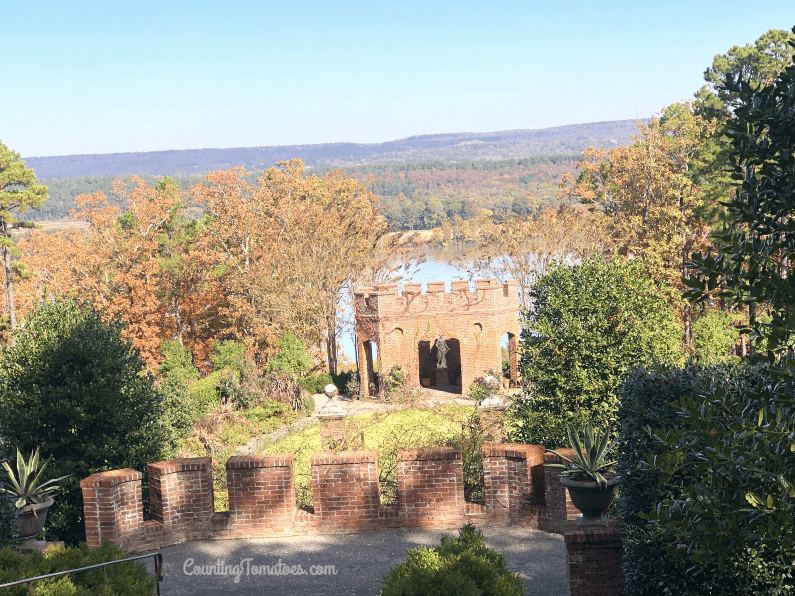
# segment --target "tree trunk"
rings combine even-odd
[[[337,374],[337,358],[336,325],[336,319],[333,318],[327,322],[327,357],[329,368],[329,372],[332,376]]]
[[[691,309],[689,304],[685,304],[683,311],[684,337],[684,342],[685,346],[690,346],[692,338],[691,317],[690,315]],[[683,244],[681,252],[681,269],[683,278],[688,280],[689,276],[688,270],[686,266],[687,262],[687,249],[686,244]],[[680,209],[684,209],[683,204],[683,199],[680,197]]]
[[[687,347],[691,344],[692,336],[692,330],[690,312],[691,308],[689,304],[685,304],[683,311],[684,335],[684,342]]]
[[[757,316],[757,303],[749,303],[749,324],[752,325],[756,322]],[[754,347],[749,337],[749,355],[753,356],[755,352]]]
[[[14,294],[14,290],[12,277],[11,260],[11,252],[8,246],[3,246],[3,258],[5,267],[7,299],[10,325],[12,330],[17,329],[17,324],[15,311]],[[8,238],[7,227],[4,221],[3,228],[4,235]]]

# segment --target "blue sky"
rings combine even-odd
[[[783,1],[564,2],[250,2],[18,2],[0,1],[2,49],[0,58],[0,141],[26,156],[335,142],[378,142],[422,134],[531,128],[649,116],[668,104],[691,97],[715,54],[752,42],[770,28],[790,29],[795,23],[795,1]]]

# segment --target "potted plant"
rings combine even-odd
[[[39,463],[39,452],[38,447],[26,462],[17,449],[17,470],[15,474],[8,462],[2,462],[8,476],[7,485],[2,488],[2,492],[16,497],[15,506],[20,510],[16,521],[17,531],[20,538],[26,541],[32,541],[43,528],[47,515],[47,511],[54,503],[52,496],[61,487],[53,484],[68,477],[66,476],[42,482],[44,472],[49,462]]]
[[[601,515],[613,500],[615,486],[619,483],[619,476],[612,471],[615,461],[605,461],[608,455],[616,445],[617,439],[610,443],[608,433],[593,428],[589,421],[584,428],[582,443],[576,428],[572,424],[568,425],[569,442],[574,453],[571,459],[553,450],[548,450],[567,462],[566,464],[546,464],[550,467],[563,468],[560,481],[568,489],[572,502],[582,514],[577,524],[601,523]]]

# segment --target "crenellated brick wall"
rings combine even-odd
[[[229,508],[226,525],[217,521],[218,531],[225,525],[224,532],[228,537],[239,538],[262,535],[269,532],[275,533],[286,527],[290,527],[295,520],[295,506],[296,502],[292,454],[286,455],[236,456],[229,459],[226,464]]]
[[[134,539],[141,533],[143,525],[143,507],[141,497],[141,473],[130,469],[122,469],[89,476],[81,482],[83,497],[87,541],[90,548],[97,548],[107,539],[123,548],[131,548],[127,543],[130,538]]]
[[[380,509],[379,482],[377,463],[378,451],[350,451],[339,453],[316,453],[311,458],[311,475],[314,500],[314,514],[317,519],[319,529],[324,533],[378,530]]]
[[[518,379],[519,296],[518,283],[514,279],[501,284],[495,279],[479,279],[474,282],[474,291],[470,291],[470,283],[465,280],[452,281],[450,293],[445,290],[446,282],[429,282],[425,294],[420,283],[405,283],[401,292],[397,283],[355,289],[354,306],[360,368],[360,385],[363,396],[367,394],[370,382],[377,382],[374,370],[389,371],[394,364],[402,366],[408,386],[420,388],[422,378],[429,378],[431,385],[460,386],[465,394],[472,382],[487,370],[499,370],[502,366],[501,337],[509,333],[509,360],[512,380]],[[438,352],[434,342],[440,335],[447,339],[447,368],[437,368]],[[377,355],[372,352],[376,345]]]
[[[149,479],[151,516],[153,520],[159,522],[165,526],[176,530],[207,522],[214,512],[214,504],[212,484],[212,464],[210,456],[203,458],[190,458],[153,463],[146,466]]]
[[[487,522],[491,525],[502,525],[528,523],[536,524],[545,504],[543,460],[544,447],[535,445],[513,444],[497,444],[483,446],[483,457],[485,496],[485,509],[490,514]]]
[[[570,520],[574,520],[580,513],[573,504],[566,488],[560,483],[561,469],[544,466],[546,514],[545,518],[539,522],[539,529],[554,533],[563,534],[565,523]],[[554,453],[546,452],[543,456],[545,464],[554,463],[566,463]],[[571,459],[574,453],[572,449],[557,449],[559,453]]]
[[[126,549],[145,551],[186,541],[338,533],[356,533],[396,527],[449,527],[471,522],[480,526],[504,526],[513,524],[563,531],[563,511],[569,515],[569,499],[552,470],[543,473],[544,449],[536,445],[500,444],[483,446],[484,502],[465,502],[461,453],[449,447],[399,452],[396,458],[397,504],[382,504],[379,499],[377,451],[321,452],[311,457],[311,470],[314,513],[296,508],[294,469],[292,455],[234,456],[226,464],[230,511],[213,511],[212,472],[210,458],[178,459],[148,465],[152,519],[144,521],[141,494],[141,473],[131,470],[119,470],[92,475],[82,481],[88,546],[95,549],[106,539]]]
[[[416,450],[400,452],[396,457],[399,503],[403,526],[441,526],[460,525],[465,523],[465,508],[463,476],[461,452],[449,447],[438,447],[421,452]]]

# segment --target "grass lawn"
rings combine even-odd
[[[348,436],[363,436],[364,448],[379,450],[378,464],[382,503],[394,502],[396,498],[395,455],[399,450],[418,449],[440,445],[448,445],[467,450],[468,445],[479,453],[481,443],[500,439],[503,414],[495,412],[479,412],[476,407],[452,405],[434,408],[410,409],[356,416],[345,419],[345,426]],[[321,450],[321,427],[325,421],[320,421],[315,426],[289,434],[285,439],[270,446],[264,453],[272,454],[293,453],[298,506],[307,507],[312,505],[310,466],[310,456]]]

